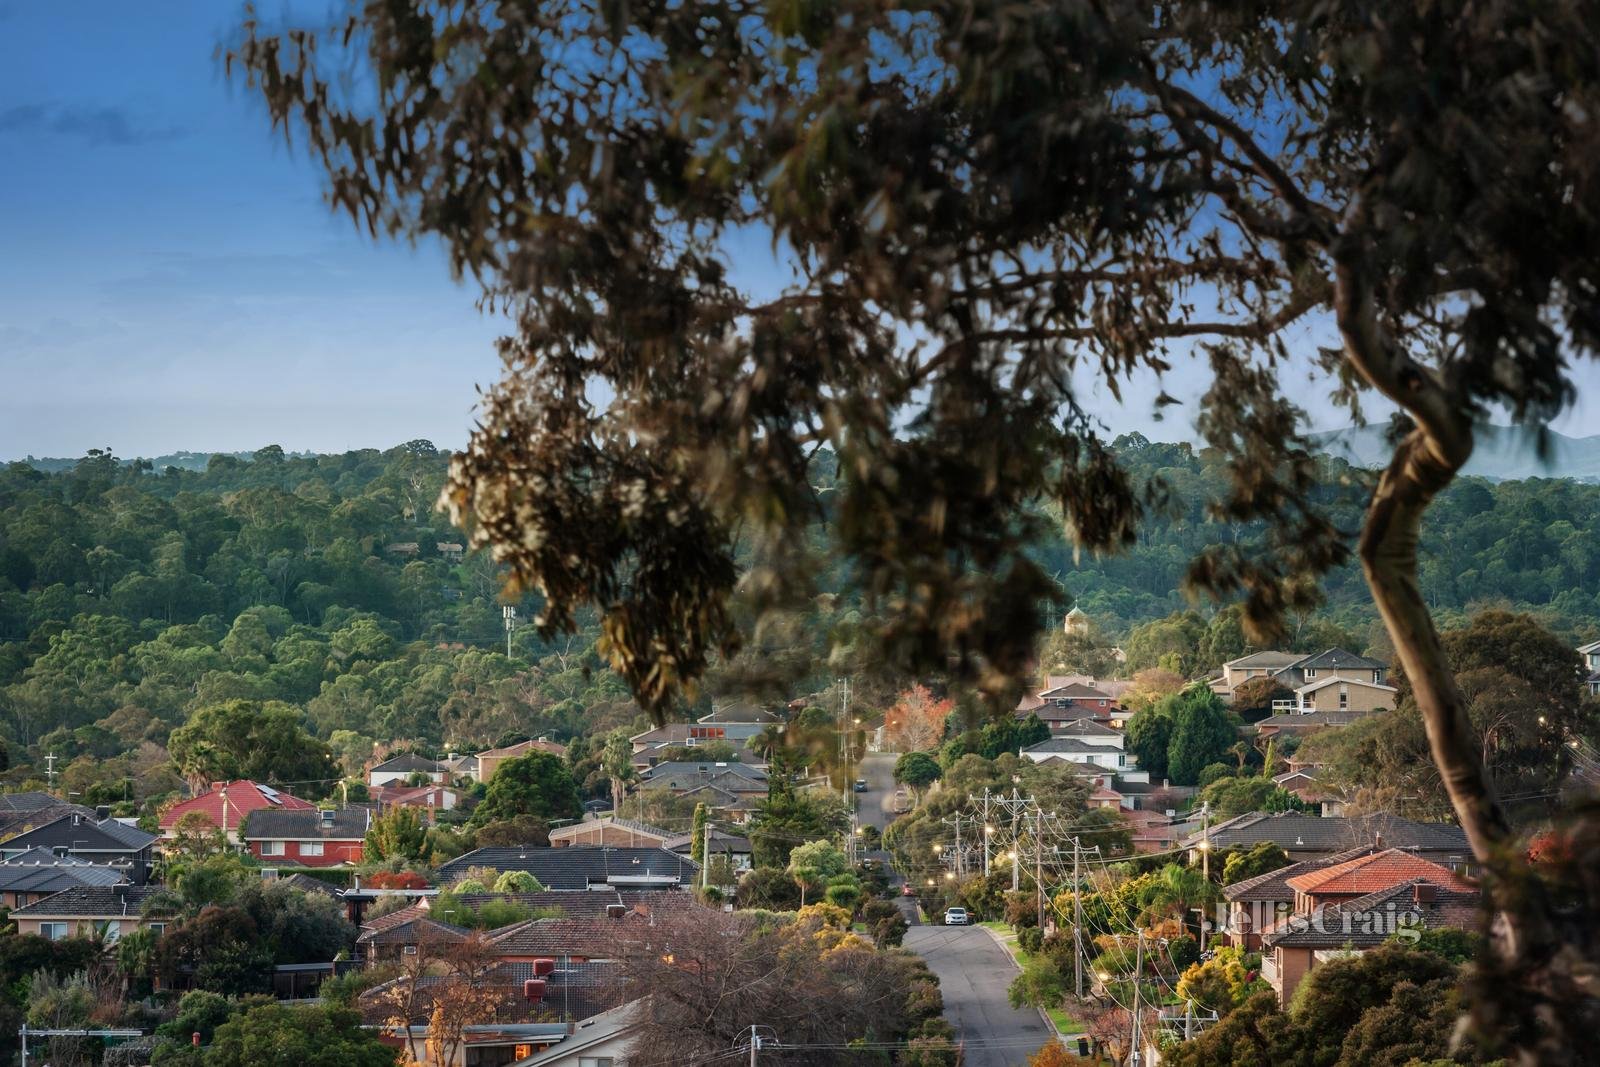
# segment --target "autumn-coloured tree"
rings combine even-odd
[[[902,693],[896,703],[886,714],[884,733],[886,747],[893,751],[906,752],[925,750],[935,747],[943,737],[946,721],[953,708],[953,700],[936,698],[926,686],[917,684]]]

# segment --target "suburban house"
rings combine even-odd
[[[728,833],[712,827],[707,836],[706,845],[712,857],[722,856],[727,859],[734,872],[742,872],[753,868],[753,850],[748,838]],[[691,856],[693,837],[692,833],[682,833],[669,838],[662,843],[662,847],[700,862],[704,857],[699,855]]]
[[[1065,723],[1087,718],[1094,719],[1119,727],[1132,715],[1120,703],[1120,698],[1133,683],[1126,681],[1097,679],[1084,675],[1047,676],[1043,688],[1036,692],[1025,694],[1015,709],[1017,719],[1025,719],[1031,714],[1048,723]]]
[[[71,888],[10,912],[19,934],[35,934],[50,940],[61,940],[81,934],[86,935],[102,930],[107,941],[115,941],[122,936],[147,927],[160,931],[164,930],[171,917],[157,908],[147,915],[143,911],[146,901],[161,890],[156,887],[120,883],[111,885],[84,885]]]
[[[1582,658],[1586,677],[1585,683],[1590,693],[1600,697],[1600,640],[1579,647],[1577,651]]]
[[[464,556],[464,546],[456,542],[435,542],[435,551],[440,557],[448,561],[460,561]]]
[[[1344,815],[1344,801],[1317,783],[1314,766],[1307,765],[1295,766],[1291,764],[1291,768],[1273,777],[1274,783],[1294,795],[1305,804],[1320,805],[1320,815],[1336,817]]]
[[[1275,842],[1295,861],[1324,857],[1361,846],[1401,849],[1451,870],[1469,874],[1474,861],[1464,833],[1457,825],[1442,823],[1421,823],[1390,814],[1375,814],[1356,817],[1324,817],[1298,812],[1265,813],[1254,812],[1223,820],[1184,837],[1177,845],[1188,852],[1189,863],[1199,863],[1203,844],[1215,852],[1238,846],[1248,848],[1265,841]]]
[[[364,806],[336,810],[261,810],[251,815],[245,825],[243,837],[250,854],[265,863],[289,866],[328,867],[343,864],[359,864],[362,860],[365,836],[370,824],[370,810]]]
[[[446,863],[438,869],[439,884],[448,885],[465,876],[470,867],[487,867],[501,872],[527,871],[549,890],[590,891],[597,889],[667,889],[692,888],[699,869],[697,862],[661,848],[623,848],[584,846],[557,848],[531,847],[493,847],[476,849]]]
[[[160,817],[159,825],[163,837],[169,840],[174,837],[177,823],[190,814],[198,814],[214,828],[222,830],[229,843],[240,844],[239,829],[248,815],[260,810],[314,810],[314,804],[267,786],[246,779],[226,782],[213,782],[207,792],[170,806]]]
[[[1344,852],[1302,861],[1264,874],[1237,881],[1223,887],[1222,896],[1227,905],[1226,919],[1219,932],[1230,946],[1252,951],[1260,950],[1262,932],[1271,928],[1294,911],[1296,891],[1288,886],[1288,880],[1297,876],[1372,854],[1377,850],[1370,846],[1361,846]]]
[[[371,788],[408,784],[415,774],[423,774],[434,783],[445,782],[447,775],[445,769],[438,761],[411,753],[403,753],[386,759],[368,769],[368,783]]]
[[[1296,893],[1293,912],[1262,932],[1263,960],[1262,975],[1278,993],[1280,1005],[1287,1005],[1300,981],[1321,962],[1377,946],[1404,928],[1471,928],[1476,925],[1480,891],[1474,884],[1447,869],[1400,849],[1388,849],[1290,876],[1284,883]]]
[[[1365,682],[1383,685],[1387,671],[1387,663],[1335,648],[1297,659],[1274,672],[1270,675],[1288,688],[1298,690],[1307,684],[1334,679]]]
[[[66,857],[119,870],[127,881],[141,886],[148,881],[156,836],[117,820],[72,812],[17,835],[0,844],[0,858],[9,859],[40,849],[59,857]]]
[[[0,904],[9,909],[22,907],[67,889],[85,885],[110,886],[126,880],[125,873],[119,869],[65,856],[59,856],[46,848],[34,848],[0,861]]]
[[[1304,658],[1298,654],[1273,651],[1260,651],[1224,663],[1221,676],[1210,683],[1213,690],[1225,697],[1230,696],[1237,687],[1252,679],[1272,676]]]
[[[587,819],[551,830],[549,836],[550,846],[556,848],[579,845],[625,847],[661,847],[674,836],[671,832],[633,820],[606,817],[598,819]]]
[[[380,810],[403,807],[420,809],[431,824],[437,812],[454,810],[459,807],[470,806],[471,797],[467,791],[453,786],[434,783],[426,785],[409,786],[399,785],[378,787],[372,794]]]
[[[542,737],[537,739],[520,742],[512,745],[477,753],[477,779],[486,783],[491,780],[501,764],[507,760],[525,756],[535,751],[541,751],[564,758],[567,752],[566,747]]]
[[[702,721],[693,723],[673,722],[645,731],[630,738],[635,756],[643,756],[650,752],[667,748],[686,747],[692,748],[722,741],[738,749],[747,748],[747,742],[771,728],[769,724],[757,723],[723,723]]]
[[[432,919],[425,900],[362,923],[358,934],[356,955],[368,966],[416,955],[419,951],[435,952],[448,945],[464,941],[471,933],[466,928]]]
[[[1119,773],[1137,768],[1137,756],[1123,751],[1123,738],[1119,735],[1114,738],[1100,738],[1090,741],[1068,736],[1054,736],[1021,750],[1020,755],[1035,762],[1042,762],[1052,756],[1063,756],[1072,762],[1089,764]]]
[[[525,1058],[513,1062],[512,1067],[627,1067],[632,1043],[641,1020],[644,1007],[643,1001],[630,1001],[616,1007],[573,1024],[561,1040]]]

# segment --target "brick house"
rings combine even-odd
[[[145,915],[144,906],[150,896],[162,891],[156,887],[120,883],[108,886],[80,886],[65,890],[10,912],[10,918],[16,925],[18,934],[34,934],[54,941],[101,931],[108,942],[114,942],[122,936],[147,927],[160,931],[165,929],[171,917],[157,908]]]
[[[370,824],[370,810],[361,806],[337,810],[261,810],[250,816],[244,830],[244,841],[251,855],[265,863],[289,866],[325,867],[359,863],[363,859],[364,839]]]

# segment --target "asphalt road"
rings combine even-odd
[[[893,770],[899,754],[891,753],[868,753],[853,769],[854,776],[867,780],[869,788],[866,792],[854,794],[858,802],[858,819],[861,825],[872,825],[882,830],[896,817],[892,809],[894,794],[897,788],[893,778]]]
[[[1017,1067],[1026,1063],[1029,1055],[1054,1037],[1035,1008],[1012,1009],[1006,992],[1018,971],[1009,954],[983,928],[930,925],[908,929],[903,945],[922,955],[940,982],[946,1017],[967,1047],[963,1067]]]

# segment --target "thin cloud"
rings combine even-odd
[[[142,124],[126,109],[111,105],[93,106],[32,103],[14,106],[0,111],[0,133],[41,133],[80,138],[94,146],[134,146],[170,140],[183,136],[184,131],[177,127],[156,127]]]

